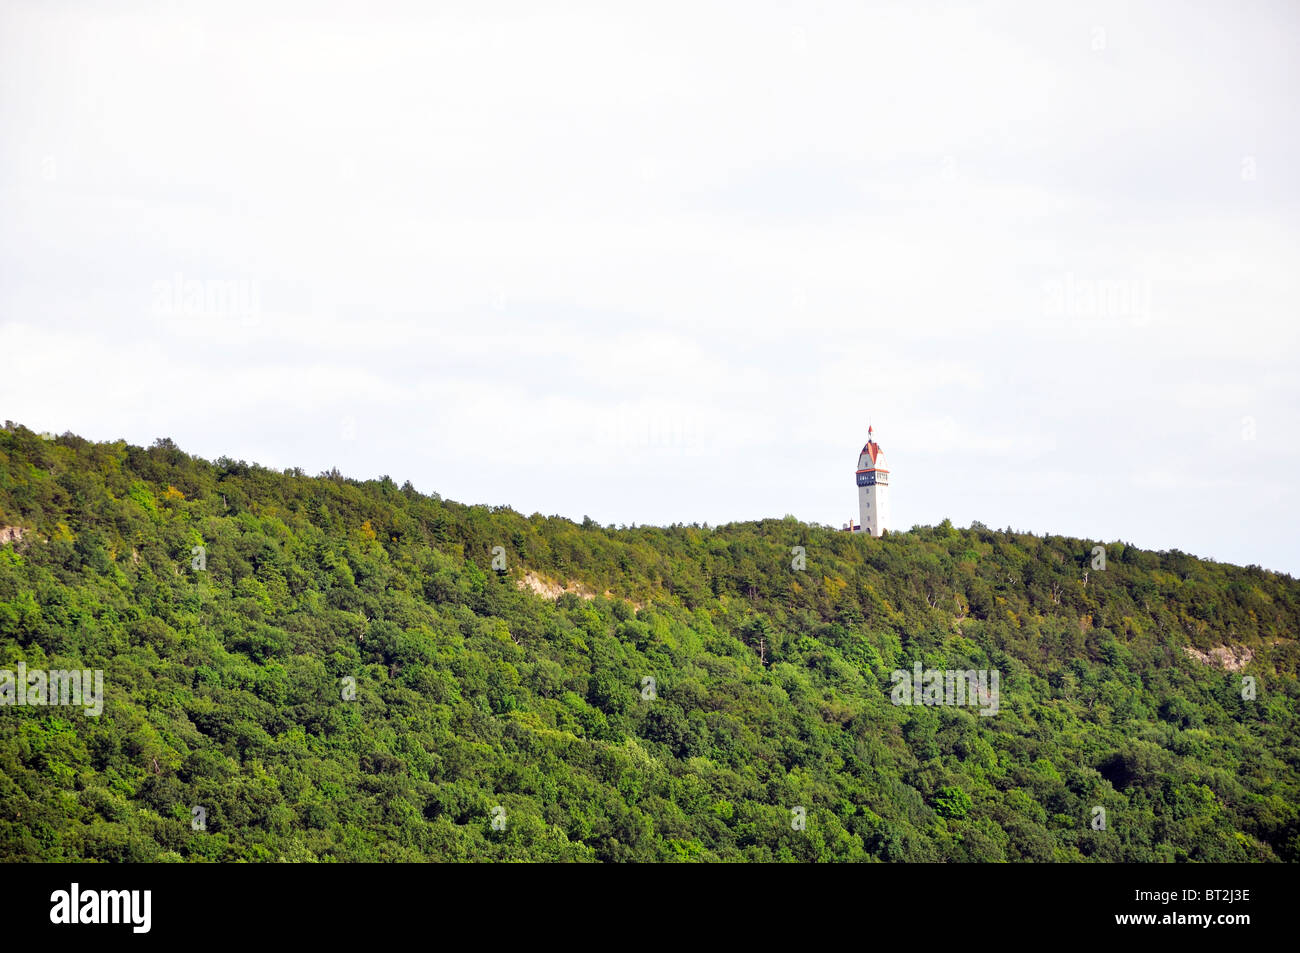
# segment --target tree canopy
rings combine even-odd
[[[72,707],[0,706],[0,859],[139,861],[539,860],[544,861],[1298,861],[1297,685],[1300,585],[1287,575],[1110,543],[943,523],[874,539],[783,518],[727,525],[618,528],[443,500],[387,478],[366,481],[193,458],[165,439],[148,448],[44,436],[10,423],[0,433],[0,527],[16,528],[0,547],[0,669],[103,670],[105,701],[99,718]],[[998,713],[985,717],[974,706],[893,705],[890,674],[914,667],[996,671],[1001,675]]]

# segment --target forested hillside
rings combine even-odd
[[[616,528],[449,502],[387,479],[363,482],[189,457],[166,439],[149,448],[45,437],[9,423],[0,443],[0,669],[103,669],[105,702],[99,718],[73,707],[0,706],[0,860],[207,861],[495,860],[1294,861],[1300,858],[1297,686],[1300,585],[1287,575],[1104,543],[1105,569],[1095,568],[1098,542],[945,524],[870,539],[787,519],[728,525]],[[983,717],[975,707],[893,705],[890,673],[925,668],[997,670],[1002,681],[998,713]]]

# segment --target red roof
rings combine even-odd
[[[880,446],[875,441],[869,441],[864,447],[861,452],[869,456],[874,465],[881,452]]]

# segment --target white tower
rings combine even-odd
[[[868,441],[861,451],[856,470],[856,483],[858,487],[861,525],[856,531],[867,533],[875,537],[881,536],[890,526],[890,515],[888,503],[889,473],[883,452],[873,438],[873,427],[868,428]]]

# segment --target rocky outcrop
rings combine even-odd
[[[567,593],[579,596],[586,601],[592,599],[597,595],[594,591],[580,582],[570,580],[566,584],[550,580],[529,570],[517,584],[520,589],[528,590],[545,599],[554,600]],[[617,598],[611,591],[607,590],[604,594],[606,598]],[[633,607],[639,609],[643,607],[640,603],[628,600]]]
[[[1190,646],[1185,646],[1184,650],[1189,656],[1205,664],[1221,668],[1230,671],[1238,671],[1242,669],[1252,660],[1254,653],[1251,649],[1243,646],[1224,646],[1212,647],[1207,653]]]
[[[563,584],[549,580],[533,572],[526,572],[523,579],[518,582],[519,588],[526,589],[543,598],[554,600],[567,592],[577,595],[588,600],[594,597],[595,593],[581,584],[573,581]]]

